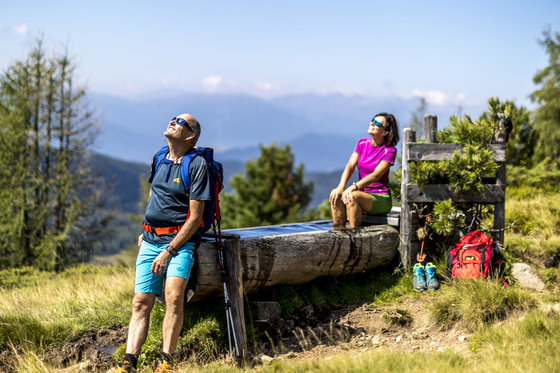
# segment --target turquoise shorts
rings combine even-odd
[[[161,275],[156,275],[151,272],[151,267],[153,262],[160,252],[166,248],[167,244],[154,244],[142,241],[136,262],[135,279],[135,293],[154,293],[159,296],[162,296],[163,279],[169,277],[181,277],[188,281],[194,261],[194,251],[197,245],[192,242],[188,242],[178,250],[177,255],[171,258],[168,264],[165,272]]]
[[[373,215],[378,214],[385,214],[391,211],[392,205],[392,199],[390,194],[376,194],[370,193],[371,198],[373,203],[371,210],[367,214]]]

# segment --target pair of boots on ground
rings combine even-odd
[[[438,290],[440,286],[438,281],[436,277],[436,267],[433,263],[429,262],[424,266],[422,263],[418,262],[413,267],[413,286],[414,290],[418,291],[433,290]]]
[[[124,358],[122,363],[120,363],[114,368],[108,371],[107,373],[129,373],[136,372],[137,360],[137,356],[130,354],[126,354]],[[161,358],[157,361],[154,373],[174,373],[173,366],[173,359],[171,355],[162,352]]]

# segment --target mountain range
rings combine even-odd
[[[350,96],[339,94],[312,94],[290,95],[267,99],[241,94],[226,94],[176,93],[165,95],[161,93],[134,98],[125,98],[90,92],[90,105],[95,109],[101,125],[100,135],[93,150],[98,153],[126,161],[150,163],[154,153],[166,143],[162,134],[170,118],[186,111],[192,114],[201,122],[202,130],[199,144],[214,147],[216,159],[223,161],[235,161],[243,163],[259,155],[259,145],[269,145],[273,143],[291,146],[297,163],[303,163],[307,172],[327,172],[343,168],[353,150],[358,139],[368,136],[366,132],[372,115],[383,111],[392,113],[398,118],[400,131],[410,123],[411,114],[419,104],[419,98],[406,99],[395,97],[379,99],[358,95]],[[440,128],[446,126],[449,115],[456,114],[459,109],[455,105],[440,106],[428,106],[428,111],[438,115]],[[461,108],[474,116],[483,111],[481,107]]]

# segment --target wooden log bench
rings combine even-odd
[[[396,229],[388,225],[372,225],[359,229],[332,230],[332,220],[306,223],[241,229],[224,231],[223,236],[226,250],[238,250],[241,264],[243,287],[248,294],[257,292],[265,287],[281,284],[303,284],[322,276],[338,276],[366,271],[389,263],[397,255],[398,233]],[[209,238],[198,247],[195,273],[196,279],[191,280],[193,288],[189,300],[194,301],[222,292],[222,283],[219,271],[217,253],[213,239]]]

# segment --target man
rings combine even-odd
[[[180,170],[183,157],[194,148],[200,135],[200,123],[190,114],[181,114],[170,121],[164,133],[169,147],[166,157],[157,168],[155,155],[150,178],[151,188],[144,221],[144,232],[138,239],[139,252],[136,263],[135,284],[135,292],[132,304],[132,314],[129,327],[125,360],[109,372],[131,372],[136,370],[138,356],[147,337],[150,315],[157,295],[162,295],[163,282],[165,278],[164,298],[167,306],[162,328],[163,334],[162,353],[154,372],[173,372],[172,359],[183,323],[183,314],[184,294],[193,263],[193,253],[199,242],[200,238],[196,232],[201,224],[205,202],[211,200],[210,184],[207,164],[203,156],[195,156],[187,167],[191,183],[189,193],[182,181]]]

